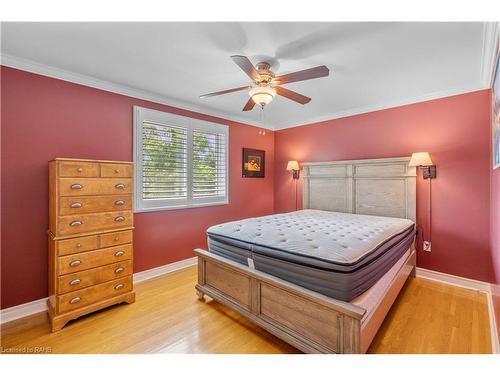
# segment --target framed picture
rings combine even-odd
[[[243,148],[242,159],[242,177],[252,177],[261,178],[265,177],[265,151],[253,149]]]
[[[493,163],[493,169],[500,167],[500,69],[499,65],[500,59],[500,53],[497,52],[496,66],[494,76],[492,94],[492,112],[492,139],[493,143],[492,147]]]

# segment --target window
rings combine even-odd
[[[226,126],[139,107],[134,107],[134,151],[135,173],[135,212],[194,207],[228,203],[227,185],[228,153],[228,127]]]

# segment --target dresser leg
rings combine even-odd
[[[51,319],[51,330],[52,332],[56,332],[62,329],[71,319],[65,320],[67,319]]]

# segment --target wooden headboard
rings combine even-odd
[[[407,218],[415,222],[416,216],[416,168],[407,166],[411,157],[399,157],[395,158],[369,159],[302,163],[304,180],[303,197],[303,207],[313,209],[403,218]]]

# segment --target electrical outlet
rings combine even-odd
[[[423,251],[430,252],[431,252],[431,242],[427,241],[423,241]]]

